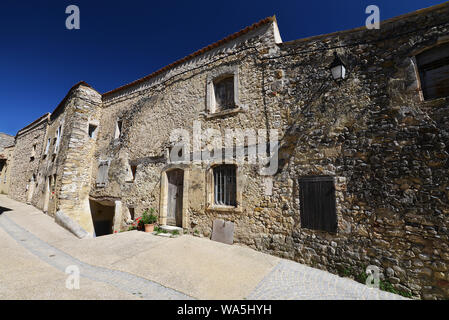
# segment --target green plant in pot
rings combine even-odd
[[[158,219],[158,217],[153,213],[155,212],[154,208],[149,208],[151,209],[146,209],[143,213],[141,218],[139,221],[139,225],[144,226],[145,232],[153,232],[154,230],[154,226]]]

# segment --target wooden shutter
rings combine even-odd
[[[334,233],[337,231],[337,219],[336,212],[335,189],[333,177],[323,176],[312,176],[308,177],[299,178],[300,194],[300,208],[301,226],[308,229],[328,231]]]
[[[444,44],[428,50],[416,56],[423,93],[426,100],[440,98],[449,96],[449,44]]]
[[[106,159],[106,161],[100,161],[97,177],[96,183],[97,187],[104,187],[106,184],[108,180],[108,173],[109,163]]]

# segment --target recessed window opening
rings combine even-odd
[[[88,134],[91,139],[94,138],[95,138],[96,134],[97,126],[93,124],[89,124],[88,130]]]
[[[423,95],[425,100],[429,100],[441,98],[449,96],[449,43],[446,43],[427,50],[417,55],[416,59],[421,85]]]
[[[221,111],[235,108],[234,91],[234,75],[230,75],[225,77],[218,80],[214,81],[215,105],[217,111]]]
[[[214,203],[217,205],[232,206],[236,206],[236,165],[226,164],[224,165],[220,165],[214,168],[213,167],[214,190]]]

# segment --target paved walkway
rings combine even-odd
[[[88,279],[105,283],[137,296],[141,298],[154,300],[191,299],[191,297],[169,288],[164,287],[159,284],[137,276],[128,273],[95,266],[85,263],[51,246],[19,226],[6,216],[0,218],[0,227],[4,229],[10,236],[33,254],[51,266],[65,273],[68,266],[75,266],[79,271],[80,275]],[[68,274],[72,274],[72,269],[68,269]]]
[[[367,287],[354,281],[296,263],[261,253],[239,245],[227,245],[191,236],[184,236],[173,239],[159,237],[137,231],[127,232],[91,239],[80,240],[58,225],[52,219],[33,207],[14,201],[0,194],[0,299],[227,299],[402,299],[402,297]],[[70,290],[65,287],[68,274],[64,273],[68,266],[77,266],[81,272],[80,290]],[[1,207],[13,209],[1,213]]]

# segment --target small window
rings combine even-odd
[[[51,142],[51,141],[50,137],[47,141],[47,143],[44,155],[45,156],[48,154]]]
[[[236,206],[236,165],[221,165],[214,168],[213,167],[214,190],[214,203],[217,205],[232,206]]]
[[[214,86],[215,100],[216,111],[221,111],[235,108],[234,91],[234,76],[228,76],[214,82]]]
[[[116,139],[120,138],[120,137],[122,133],[122,129],[123,121],[121,120],[117,120],[116,125],[114,138]]]
[[[54,153],[57,153],[58,152],[60,143],[61,135],[62,126],[59,126],[56,133],[56,137],[54,139],[55,148],[54,149]]]
[[[131,170],[133,178],[133,181],[135,181],[136,175],[137,166],[135,165],[131,165]]]
[[[336,206],[334,181],[333,177],[325,176],[311,176],[309,177],[304,177],[299,180],[300,192],[300,209],[301,227],[309,229],[326,231],[333,233],[337,233],[337,225]]]
[[[36,144],[33,144],[31,153],[30,158],[31,161],[34,160],[36,153]]]
[[[98,169],[96,184],[97,187],[105,187],[108,181],[108,177],[109,161],[105,160],[106,161],[100,161]]]
[[[88,130],[88,134],[91,139],[94,139],[96,136],[97,126],[93,124],[89,124]]]
[[[132,207],[127,208],[129,209],[129,213],[130,213],[131,220],[134,220],[135,216],[135,209]]]
[[[430,100],[449,96],[449,43],[447,43],[427,50],[416,56],[417,65],[418,67],[422,91],[425,100]]]
[[[57,145],[57,137],[53,138],[53,144],[54,146],[53,153],[56,153],[57,151],[58,146]]]

